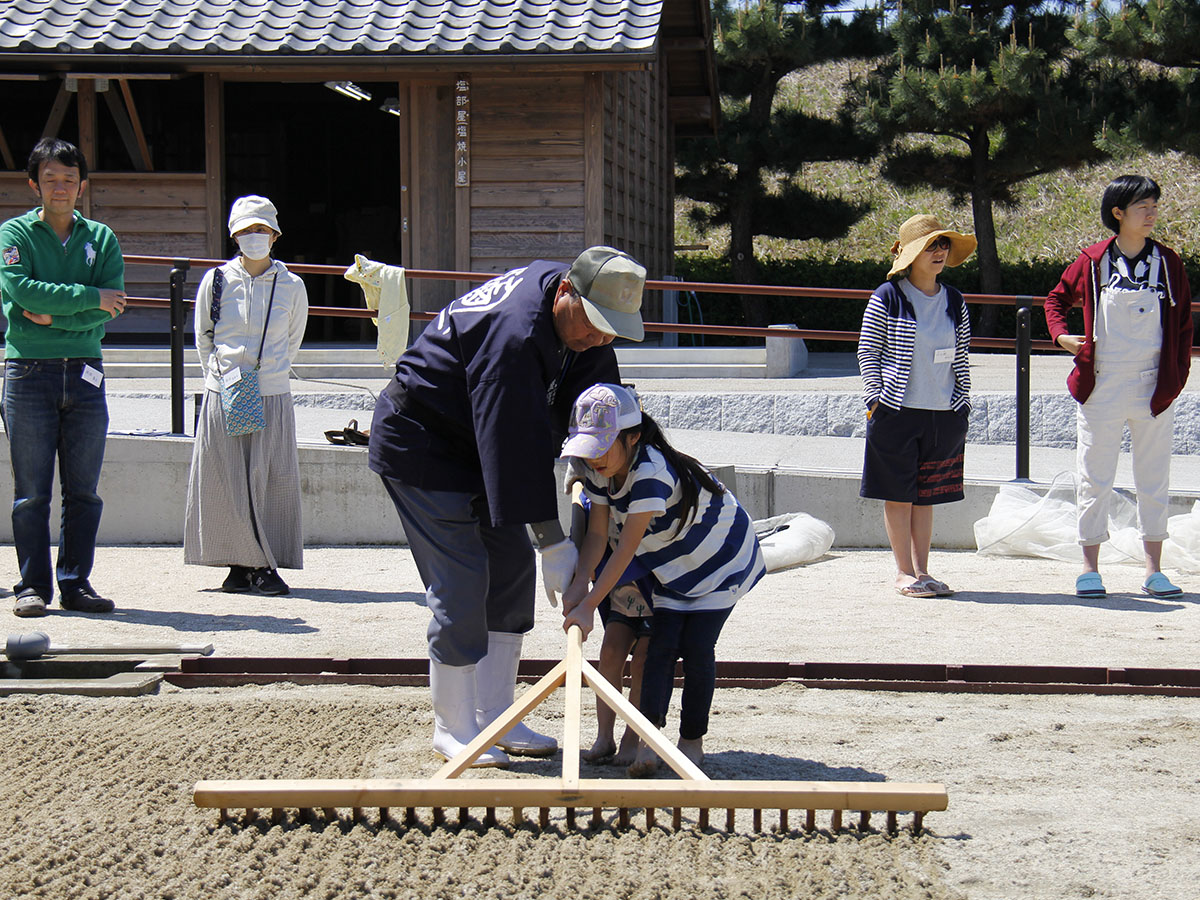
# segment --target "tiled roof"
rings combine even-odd
[[[246,54],[260,56],[308,54],[356,56],[427,54],[648,52],[653,50],[661,21],[663,0],[376,0],[51,0],[0,0],[0,53],[84,53],[158,56]]]

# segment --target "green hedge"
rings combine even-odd
[[[876,288],[884,280],[891,261],[861,260],[834,262],[796,258],[759,261],[762,284],[865,289]],[[810,329],[858,331],[865,302],[852,300],[767,297],[770,322]],[[1070,261],[1037,260],[1002,266],[1004,293],[1042,297],[1053,287]],[[699,322],[694,303],[698,303],[703,323],[718,325],[745,325],[745,318],[737,295],[707,293],[695,295],[690,307],[680,306],[679,322]],[[688,253],[676,256],[676,275],[685,281],[732,283],[728,259]],[[977,261],[973,259],[947,273],[945,280],[965,293],[980,293]],[[1015,309],[1001,307],[997,335],[1006,337],[1015,334]],[[1033,338],[1049,339],[1041,308],[1034,308],[1032,326]],[[848,351],[855,345],[845,342],[810,342],[810,349],[821,351]],[[752,343],[751,339],[705,337],[703,344]],[[1184,266],[1189,272],[1200,273],[1200,256],[1184,256]],[[1075,326],[1082,330],[1082,313],[1075,311],[1078,321]],[[680,335],[680,342],[686,345],[690,336]],[[982,307],[973,307],[974,319]]]

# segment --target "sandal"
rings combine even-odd
[[[1151,574],[1145,581],[1141,589],[1143,593],[1156,598],[1177,598],[1182,596],[1183,592],[1180,588],[1170,582],[1168,578],[1160,571]]]
[[[369,431],[358,431],[358,423],[356,419],[351,419],[343,432],[346,444],[366,446],[369,442]]]
[[[904,597],[913,598],[929,598],[936,597],[937,593],[925,582],[918,580],[910,584],[902,587],[896,587],[895,589],[898,594]]]
[[[1078,576],[1076,581],[1075,596],[1082,598],[1103,598],[1108,596],[1099,572],[1085,572]]]
[[[918,580],[925,586],[934,592],[935,596],[940,597],[949,597],[954,595],[955,591],[944,582],[930,576],[924,576]]]
[[[369,431],[359,431],[357,419],[351,419],[345,429],[324,431],[324,435],[331,444],[343,446],[366,446],[369,442]]]

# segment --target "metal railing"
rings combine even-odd
[[[1015,338],[972,337],[972,348],[1012,350],[1016,359],[1016,479],[1029,480],[1030,447],[1030,370],[1032,349],[1059,349],[1049,340],[1031,340],[1031,307],[1043,303],[1042,298],[1024,295],[963,294],[968,304],[1017,306],[1016,333]],[[224,264],[228,260],[125,255],[126,265],[169,265],[170,299],[128,297],[129,306],[170,309],[171,432],[184,435],[184,342],[187,308],[194,303],[184,299],[184,287],[191,269],[207,270]],[[668,292],[718,293],[807,298],[868,300],[872,290],[647,280],[646,289]],[[685,324],[645,322],[646,332],[769,338],[794,338],[858,343],[859,332],[852,331]],[[406,278],[476,282],[488,281],[497,274],[439,270],[405,269]],[[350,318],[372,318],[376,313],[368,309],[310,306],[308,315]],[[301,274],[343,276],[346,266],[288,263],[289,270]],[[437,313],[413,311],[411,318],[418,321],[431,321]]]

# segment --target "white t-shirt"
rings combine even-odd
[[[904,278],[897,284],[913,308],[916,316],[916,328],[911,368],[902,403],[903,408],[945,410],[950,409],[955,383],[953,364],[956,341],[956,323],[947,313],[947,291],[941,284],[935,295],[927,295]]]

